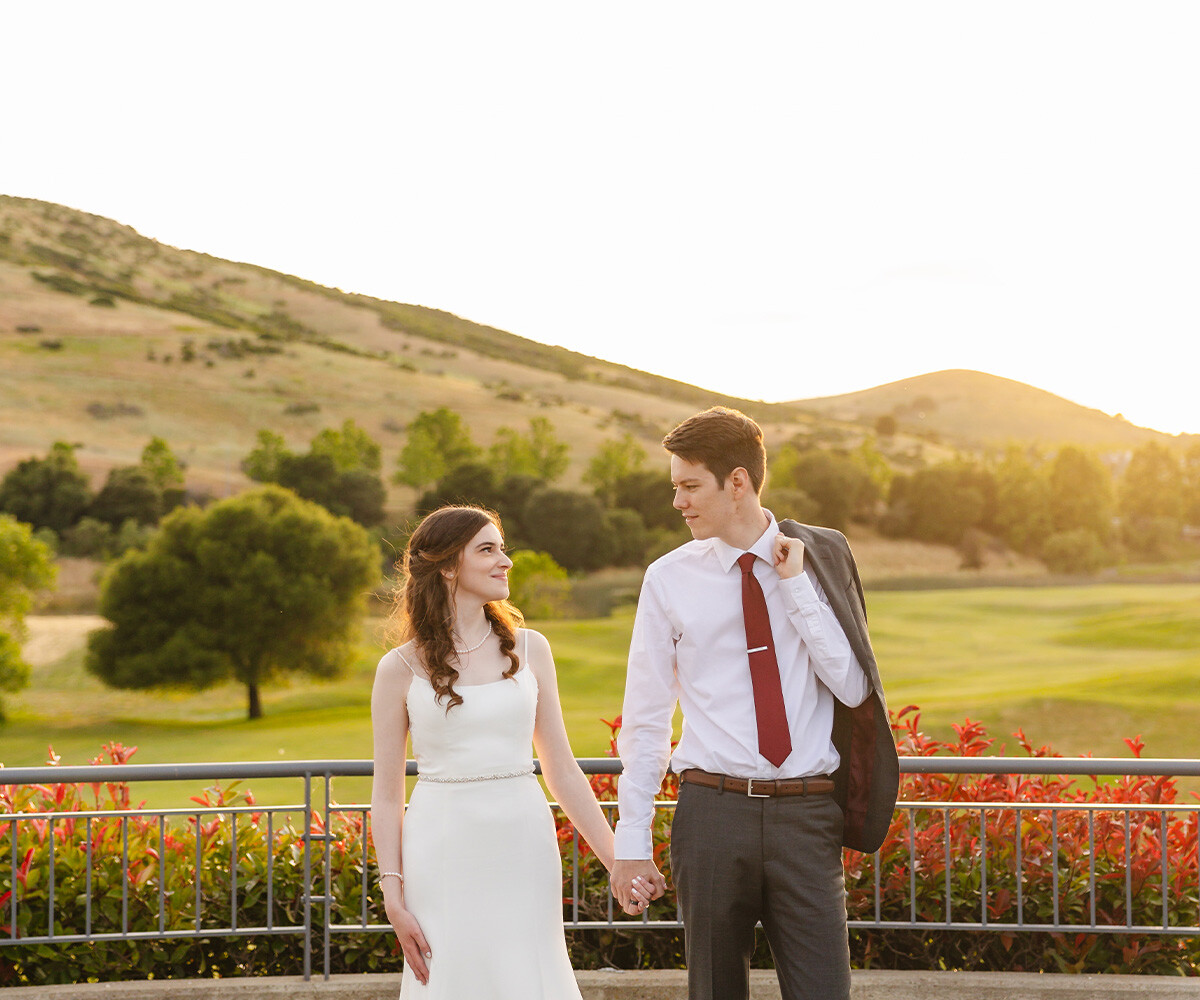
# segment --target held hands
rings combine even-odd
[[[781,579],[789,579],[797,576],[803,571],[804,555],[804,544],[798,539],[780,533],[776,537],[774,543],[774,568]]]
[[[665,878],[650,859],[642,860],[615,860],[610,875],[610,887],[613,895],[626,914],[641,915],[651,900],[660,898],[665,894],[666,884]]]
[[[402,949],[405,964],[412,967],[417,979],[423,985],[427,985],[429,976],[428,963],[432,956],[431,951],[415,917],[401,903],[389,901],[386,907],[387,915]]]

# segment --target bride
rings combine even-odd
[[[372,697],[374,760],[371,827],[385,909],[405,956],[400,998],[570,1000],[581,997],[568,958],[563,930],[561,861],[552,813],[533,771],[532,743],[550,793],[608,870],[613,866],[613,834],[571,750],[564,725],[549,642],[538,632],[523,628],[520,612],[508,602],[510,566],[498,517],[479,507],[449,506],[429,514],[412,534],[403,559],[404,583],[395,611],[405,642],[379,660]],[[404,809],[406,746],[410,732],[420,777]],[[641,913],[651,896],[649,886],[635,883],[630,913]]]

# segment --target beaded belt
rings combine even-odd
[[[521,770],[492,774],[472,776],[446,776],[442,777],[434,776],[418,775],[419,780],[434,783],[465,783],[504,779],[533,774],[535,769],[532,764]]]

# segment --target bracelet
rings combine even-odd
[[[404,875],[398,872],[387,871],[379,873],[377,880],[380,884],[387,877],[394,877],[398,879],[403,886],[404,880]]]

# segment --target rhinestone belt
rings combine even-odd
[[[419,780],[434,783],[467,783],[511,778],[534,774],[534,768],[532,764],[526,768],[519,770],[494,774],[471,776],[449,776],[441,777],[418,775]]]

